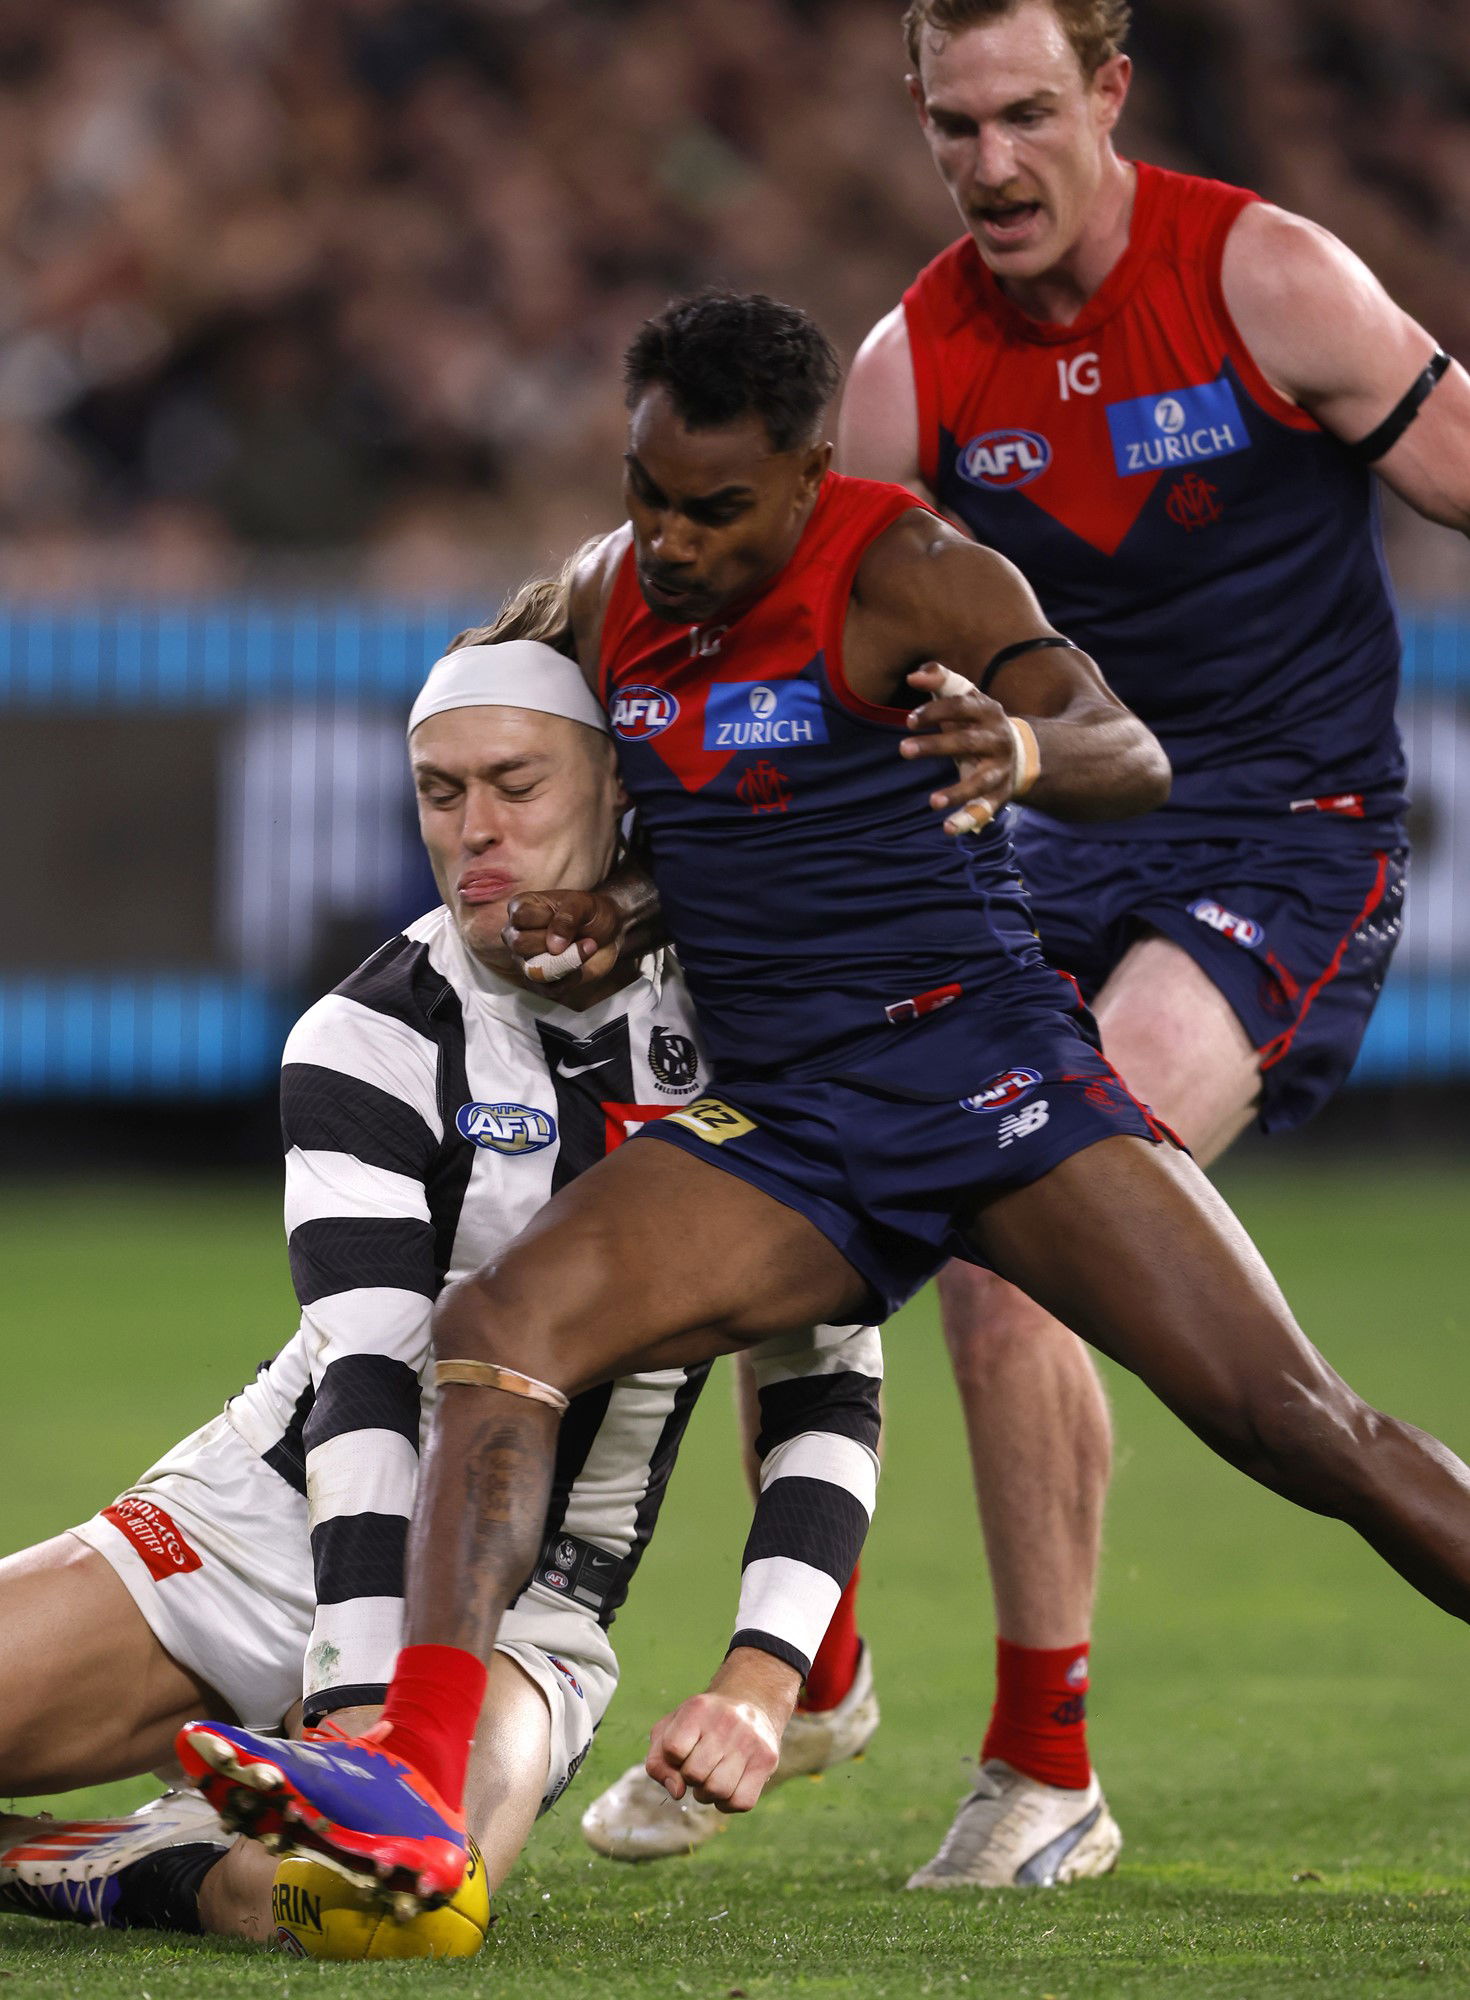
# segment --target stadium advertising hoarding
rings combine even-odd
[[[429,664],[454,632],[480,619],[485,607],[225,602],[189,606],[22,608],[0,620],[0,833],[8,860],[0,967],[0,1096],[207,1097],[269,1089],[285,1031],[297,1010],[434,897],[417,842],[402,747],[403,715]],[[1353,1076],[1358,1082],[1411,1082],[1470,1076],[1470,617],[1450,610],[1408,617],[1401,719],[1410,758],[1414,852],[1404,938]]]

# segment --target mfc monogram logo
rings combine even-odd
[[[761,760],[744,773],[736,787],[736,796],[756,814],[767,812],[787,812],[792,794],[789,779],[769,760]]]
[[[1197,473],[1191,471],[1178,479],[1171,488],[1165,502],[1166,511],[1170,519],[1188,534],[1218,522],[1223,516],[1223,509],[1218,500],[1218,490]]]

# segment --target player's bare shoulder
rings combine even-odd
[[[602,628],[615,579],[632,540],[631,526],[625,523],[617,529],[584,545],[573,562],[569,590],[569,609],[577,657],[589,679],[595,677],[599,661]]]
[[[1382,398],[1384,384],[1408,380],[1433,347],[1426,334],[1392,301],[1377,278],[1354,252],[1323,226],[1266,202],[1251,202],[1241,209],[1226,238],[1221,265],[1221,286],[1227,310],[1251,358],[1273,388],[1343,435]]]
[[[930,658],[939,658],[973,678],[1003,644],[1051,630],[1020,570],[996,551],[978,544],[925,507],[914,506],[877,536],[864,554],[856,574],[844,639],[845,668],[851,685],[869,701],[891,701],[895,676]]]
[[[852,364],[844,392],[838,423],[837,460],[840,470],[855,476],[894,481],[922,493],[918,403],[906,314],[901,304],[884,316],[866,336]]]
[[[998,599],[1024,583],[1018,568],[998,552],[975,541],[928,508],[916,505],[880,533],[865,552],[854,579],[853,604],[874,620],[909,622],[919,619],[930,622],[948,592],[960,592],[971,607],[993,593]]]

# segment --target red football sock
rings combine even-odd
[[[830,1710],[840,1703],[852,1687],[860,1655],[861,1644],[856,1625],[856,1601],[860,1570],[856,1567],[835,1609],[821,1645],[814,1659],[798,1703],[800,1709],[807,1712]]]
[[[1089,1684],[1089,1643],[1057,1649],[1025,1648],[997,1638],[997,1696],[981,1753],[981,1761],[994,1757],[1044,1784],[1081,1791],[1089,1784],[1091,1770],[1086,1733],[1086,1694]]]
[[[455,1812],[462,1808],[468,1759],[488,1680],[487,1668],[475,1655],[455,1647],[429,1644],[404,1647],[399,1654],[381,1720],[389,1726],[383,1746],[415,1766]]]

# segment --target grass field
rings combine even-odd
[[[447,1993],[623,2000],[656,1996],[978,1995],[1061,2000],[1172,1994],[1207,2000],[1470,1992],[1470,1769],[1465,1631],[1421,1602],[1346,1531],[1291,1511],[1217,1464],[1127,1378],[1112,1378],[1120,1445],[1092,1694],[1093,1745],[1128,1844],[1115,1877],[1069,1890],[942,1900],[903,1893],[905,1875],[933,1852],[962,1790],[988,1699],[989,1620],[959,1424],[927,1298],[890,1330],[888,1464],[866,1567],[864,1624],[876,1657],[886,1721],[867,1759],[819,1781],[798,1781],[693,1859],[633,1871],[594,1858],[580,1841],[576,1811],[638,1752],[648,1721],[708,1676],[727,1636],[745,1516],[726,1395],[717,1376],[694,1423],[655,1544],[618,1628],[624,1690],[569,1801],[538,1828],[484,1953],[468,1964],[322,1968],[211,1941],[151,1940],[0,1917],[0,1999]],[[252,1183],[224,1189],[145,1184],[6,1191],[0,1234],[5,1286],[4,1547],[20,1547],[91,1511],[227,1395],[292,1326],[274,1189]],[[1313,1165],[1226,1181],[1310,1331],[1364,1392],[1470,1453],[1470,1172],[1342,1171]],[[89,1810],[131,1805],[153,1788],[146,1782],[78,1795]]]

